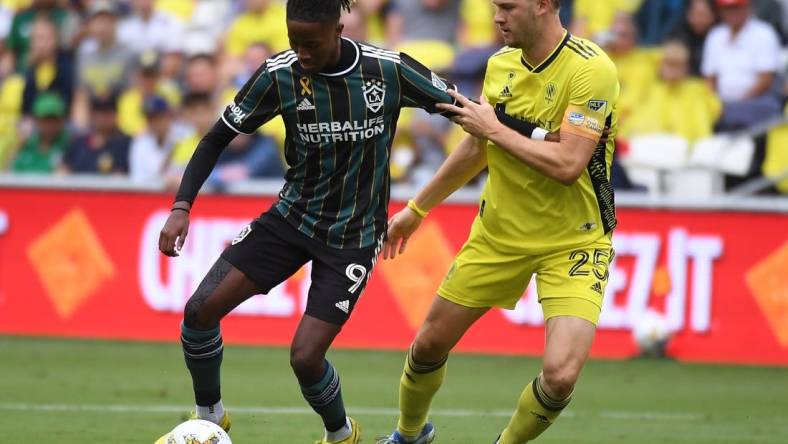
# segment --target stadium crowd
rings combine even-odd
[[[169,189],[176,187],[195,146],[239,88],[266,58],[288,48],[284,0],[0,0],[0,170],[16,173],[125,175],[141,183],[163,180]],[[784,48],[788,34],[787,0],[562,0],[561,18],[573,34],[593,39],[608,51],[618,67],[620,80],[618,155],[627,155],[629,141],[649,134],[672,134],[690,145],[722,131],[748,131],[755,143],[750,168],[727,181],[728,188],[751,178],[784,174],[788,169],[788,130],[783,124],[786,93]],[[480,92],[487,58],[501,46],[491,0],[359,0],[352,14],[343,17],[346,36],[406,52],[454,81],[465,95],[476,97]],[[462,136],[462,130],[445,119],[416,109],[402,114],[392,156],[392,180],[423,185]],[[279,117],[264,125],[255,135],[239,135],[220,158],[208,184],[217,189],[248,179],[282,177],[285,128]],[[619,188],[635,188],[621,167],[613,169],[613,184]],[[778,182],[766,192],[788,192],[788,181]]]

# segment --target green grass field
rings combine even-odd
[[[192,404],[190,384],[178,345],[0,337],[0,443],[150,443],[175,425]],[[627,362],[593,361],[588,364],[572,404],[556,425],[535,442],[542,443],[636,443],[640,444],[689,443],[787,443],[788,435],[788,369],[678,364],[666,361],[635,360]],[[234,443],[311,443],[322,434],[320,419],[308,410],[289,368],[287,349],[227,347],[223,372],[224,399],[232,414]],[[505,424],[523,385],[539,370],[539,360],[526,358],[455,355],[450,360],[448,379],[435,400],[433,418],[439,431],[436,443],[490,443]],[[390,431],[396,422],[397,385],[403,359],[402,353],[362,351],[333,351],[330,357],[342,376],[344,398],[349,411],[362,425],[364,443],[374,443],[376,436]]]

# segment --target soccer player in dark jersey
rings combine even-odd
[[[351,8],[350,0],[288,0],[287,23],[291,49],[268,59],[256,72],[201,141],[187,167],[173,207],[160,236],[159,249],[168,256],[177,256],[188,232],[189,213],[197,193],[223,150],[237,133],[251,133],[276,115],[282,115],[287,129],[285,156],[289,167],[277,203],[241,231],[214,264],[185,306],[181,339],[186,363],[192,377],[197,416],[229,429],[230,422],[221,401],[220,378],[223,344],[219,326],[221,318],[254,294],[266,293],[296,272],[307,262],[312,260],[312,282],[305,311],[291,345],[291,365],[306,400],[321,417],[326,429],[321,443],[357,443],[360,435],[357,423],[346,416],[337,370],[325,359],[326,351],[349,317],[370,276],[385,239],[389,193],[389,153],[401,107],[418,107],[437,113],[436,103],[454,103],[447,91],[451,85],[405,54],[384,50],[341,37],[340,10]],[[521,133],[543,138],[546,131],[508,119]]]

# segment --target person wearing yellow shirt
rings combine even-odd
[[[138,62],[138,69],[134,85],[123,92],[118,99],[118,125],[123,132],[133,136],[138,135],[145,131],[147,119],[143,111],[143,104],[146,98],[154,96],[162,96],[171,108],[177,109],[180,103],[180,92],[175,84],[161,78],[159,60],[156,53],[148,51],[140,55]]]
[[[620,13],[615,19],[612,29],[612,40],[604,47],[617,67],[621,91],[618,103],[618,116],[622,126],[643,101],[651,88],[657,80],[659,70],[660,50],[656,49],[639,47],[637,39],[638,32],[636,23],[630,14]]]
[[[242,56],[248,47],[257,42],[265,43],[276,53],[290,48],[287,35],[285,7],[282,2],[275,0],[247,0],[244,12],[237,17],[230,27],[225,40],[225,49],[229,57],[238,58]]]
[[[495,19],[507,46],[490,57],[479,105],[454,92],[450,93],[461,106],[439,105],[442,110],[458,114],[454,119],[469,134],[446,160],[429,183],[390,220],[383,255],[387,259],[404,252],[408,240],[431,210],[486,167],[488,176],[468,241],[455,258],[407,355],[399,389],[400,416],[396,431],[377,444],[427,444],[434,440],[435,428],[428,418],[430,403],[444,381],[449,352],[476,321],[493,307],[513,309],[534,276],[547,330],[542,370],[521,393],[513,416],[497,440],[497,444],[520,444],[534,440],[553,423],[572,398],[574,387],[592,346],[613,255],[611,235],[617,223],[610,176],[617,122],[618,78],[615,65],[597,44],[571,35],[562,27],[559,17],[560,0],[492,0],[497,8]],[[529,139],[502,126],[495,116],[496,108],[520,119],[534,122],[546,131],[560,130],[560,143]],[[607,141],[603,138],[606,127],[611,132]]]
[[[625,13],[632,14],[636,12],[641,5],[642,0],[574,0],[573,11],[572,34],[579,36],[599,40],[603,40],[608,32],[610,32],[616,18],[619,13]]]
[[[644,101],[634,110],[630,119],[622,123],[620,135],[626,137],[645,134],[666,133],[680,135],[692,143],[713,133],[714,125],[721,115],[722,103],[703,78],[689,78],[690,62],[690,54],[688,48],[680,41],[669,41],[662,46],[662,57],[659,80],[647,93]]]
[[[203,135],[207,133],[216,121],[217,107],[211,95],[202,93],[192,93],[184,96],[183,101],[182,112],[187,123],[192,126],[193,132],[175,145],[165,171],[165,181],[168,189],[177,189],[184,171]]]

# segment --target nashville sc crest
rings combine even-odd
[[[382,107],[384,103],[385,93],[385,85],[379,79],[373,79],[365,81],[363,88],[363,95],[367,108],[374,113],[378,112]]]

